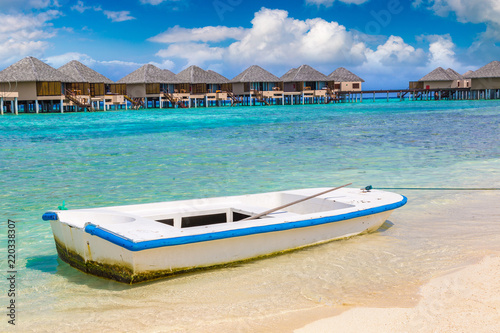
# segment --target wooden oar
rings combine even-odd
[[[341,186],[330,189],[314,195],[283,205],[266,211],[250,217],[240,220],[241,221],[246,221],[260,218],[261,217],[282,209],[299,203],[313,198],[333,191],[350,185],[353,183],[349,183]]]

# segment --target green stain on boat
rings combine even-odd
[[[82,272],[109,279],[119,282],[132,285],[138,283],[156,280],[182,274],[210,270],[216,268],[233,267],[245,263],[277,256],[287,253],[303,249],[321,245],[327,243],[338,240],[351,238],[353,236],[347,236],[306,245],[295,248],[289,249],[231,262],[211,265],[207,266],[189,267],[174,269],[160,270],[150,271],[138,273],[134,273],[132,268],[127,265],[111,264],[101,263],[91,260],[84,261],[84,258],[75,252],[67,249],[58,239],[54,237],[58,254],[61,259],[73,267],[78,269]],[[366,231],[360,234],[367,233]]]
[[[124,265],[100,263],[95,261],[89,260],[85,261],[84,258],[75,252],[67,249],[63,246],[61,242],[55,239],[56,246],[59,257],[65,262],[83,272],[97,276],[132,285],[137,283],[155,280],[180,274],[212,269],[218,267],[229,267],[242,262],[235,262],[203,267],[198,267],[182,268],[174,270],[158,270],[139,273],[134,273],[132,269]],[[245,260],[248,261],[256,259],[256,258]]]
[[[75,252],[66,248],[58,239],[54,237],[57,251],[60,258],[65,262],[83,272],[125,283],[132,284],[133,278],[133,271],[131,268],[124,265],[109,264],[99,263],[91,260],[86,261],[82,256]]]

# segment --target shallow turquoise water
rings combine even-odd
[[[360,103],[356,104],[192,109],[188,110],[161,110],[0,116],[0,163],[2,231],[8,218],[17,222],[18,262],[21,306],[28,317],[41,318],[37,312],[47,308],[47,321],[51,323],[75,301],[89,307],[97,296],[102,301],[94,310],[98,312],[105,308],[120,307],[120,297],[126,297],[130,302],[147,301],[137,288],[128,288],[80,273],[58,260],[49,225],[40,218],[47,209],[56,209],[64,200],[68,208],[79,208],[251,193],[306,187],[328,187],[353,182],[354,186],[395,187],[500,187],[500,104],[495,101],[459,101],[448,102]],[[275,265],[306,265],[309,272],[321,269],[327,247],[337,248],[335,244],[264,261],[256,271],[250,271],[247,283],[257,280],[253,275],[264,270],[276,278],[280,272],[271,270]],[[420,237],[402,232],[397,226],[421,231],[424,227],[398,220],[383,239],[379,237],[373,246],[378,248],[401,242],[407,244],[392,267],[406,267],[403,263],[424,247],[413,244]],[[284,288],[290,292],[288,301],[296,309],[312,299],[332,299],[331,287],[325,283],[306,285],[297,291],[287,283],[279,282],[270,294]],[[145,292],[150,299],[159,290],[193,287],[192,275],[182,278],[146,285],[156,291]],[[201,289],[215,282],[209,279],[231,278],[239,273],[229,269],[206,273],[197,287]],[[426,260],[445,260],[437,241],[423,255]],[[365,237],[364,243],[354,239],[351,245],[357,248],[365,259],[374,255]],[[225,299],[215,295],[204,297],[208,308],[223,307]],[[179,296],[184,319],[193,326],[196,315],[186,318],[186,308],[191,310],[189,301]],[[262,299],[247,295],[245,306],[256,307]],[[322,281],[332,281],[340,277],[329,271]],[[382,286],[388,280],[381,271],[377,278]],[[400,279],[417,274],[415,270],[406,270]],[[346,292],[341,298],[360,294],[359,290]],[[425,193],[430,201],[440,198],[434,193]],[[0,242],[5,249],[6,233],[1,232]],[[305,254],[317,256],[318,260],[302,258]],[[301,280],[304,276],[288,277],[288,281]],[[6,271],[6,260],[1,260],[2,272]],[[409,211],[414,194],[403,193],[410,196]],[[453,252],[451,243],[444,250]],[[362,292],[367,292],[369,285],[363,285]],[[415,201],[423,207],[422,197]],[[234,310],[234,317],[239,318],[240,312]],[[349,256],[348,263],[357,260]],[[253,269],[254,263],[243,269]],[[280,307],[270,302],[269,307]],[[138,307],[142,312],[150,309]]]

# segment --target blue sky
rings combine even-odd
[[[0,70],[30,54],[57,68],[74,58],[114,80],[119,79],[146,63],[150,63],[177,72],[190,65],[215,70],[231,79],[250,65],[258,64],[279,77],[292,67],[308,64],[328,75],[339,66],[346,67],[366,80],[364,89],[405,88],[410,80],[417,80],[438,66],[454,69],[461,73],[478,68],[493,60],[500,60],[500,0],[277,0],[270,2],[254,0],[131,0],[113,1],[83,0],[0,0]]]

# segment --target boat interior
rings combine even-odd
[[[256,202],[231,202],[221,205],[215,204],[195,205],[179,207],[176,209],[166,209],[160,214],[149,215],[144,217],[164,224],[179,228],[186,228],[203,226],[222,223],[229,223],[241,221],[247,218],[290,203],[304,198],[307,196],[287,193],[277,193],[271,200]],[[285,208],[276,210],[257,219],[276,218],[288,218],[292,220],[296,219],[302,215],[324,212],[353,207],[354,205],[347,204],[342,202],[336,201],[334,197],[318,197],[294,204]],[[265,202],[265,206],[261,204]]]

